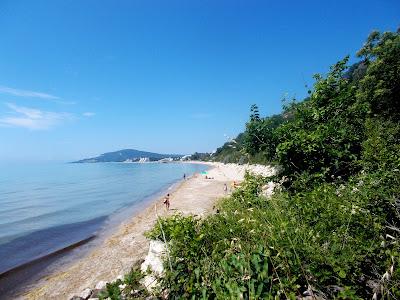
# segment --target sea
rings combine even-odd
[[[42,271],[63,258],[72,250],[87,244],[96,245],[92,241],[140,211],[155,198],[167,192],[183,178],[184,174],[188,177],[206,170],[207,165],[183,163],[0,163],[0,295],[5,295],[20,288],[36,275],[40,274],[45,275]]]

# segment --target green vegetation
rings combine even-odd
[[[189,157],[190,160],[201,161],[206,161],[210,160],[210,155],[212,154],[208,153],[200,153],[196,152]]]
[[[135,266],[129,273],[125,275],[123,279],[119,279],[111,283],[108,283],[104,292],[102,292],[99,296],[101,300],[107,299],[111,299],[115,300],[120,299],[144,299],[149,296],[147,291],[144,286],[140,284],[140,280],[144,277],[144,274],[140,271],[139,266]]]
[[[372,33],[358,54],[362,61],[347,68],[348,57],[333,65],[327,76],[315,75],[316,82],[307,99],[286,105],[281,115],[263,118],[259,114],[257,106],[252,106],[250,119],[246,125],[246,131],[236,139],[225,144],[210,159],[228,162],[271,162],[279,165],[279,174],[272,178],[264,178],[247,173],[244,183],[230,196],[221,200],[218,205],[218,212],[203,219],[178,215],[160,221],[169,245],[172,270],[166,262],[165,275],[161,280],[161,289],[168,291],[170,299],[294,299],[309,296],[318,299],[400,299],[400,293],[400,36],[399,32]],[[271,198],[262,196],[262,186],[271,179],[282,182],[281,187]],[[147,234],[152,238],[162,240],[159,224]]]
[[[269,200],[260,195],[260,188],[266,179],[248,175],[243,185],[229,197],[219,203],[219,212],[202,220],[191,217],[175,216],[161,221],[170,245],[172,272],[168,268],[161,285],[169,291],[171,298],[220,299],[272,299],[276,297],[294,299],[306,291],[320,297],[345,299],[372,298],[375,286],[387,299],[399,296],[400,272],[398,268],[398,238],[395,230],[388,230],[384,224],[389,220],[390,202],[398,191],[399,177],[393,177],[389,185],[378,176],[363,175],[343,185],[326,183],[314,188],[311,192],[291,194],[285,191],[279,192]],[[162,240],[160,229],[157,225],[150,233],[150,237]],[[391,276],[390,280],[381,280],[386,271]],[[393,238],[385,237],[389,233]]]

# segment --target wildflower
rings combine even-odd
[[[354,193],[359,191],[360,190],[356,187],[353,187],[352,192]]]
[[[126,284],[122,284],[118,286],[120,290],[121,290],[125,289],[127,285]]]

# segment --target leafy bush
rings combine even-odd
[[[365,165],[362,161],[368,154],[366,148],[368,142],[372,151],[373,144],[370,131],[380,123],[385,124],[390,128],[398,126],[400,118],[400,34],[388,32],[381,34],[374,31],[358,54],[363,60],[350,67],[347,66],[348,57],[335,64],[326,76],[314,75],[316,81],[307,100],[287,106],[283,115],[291,116],[276,126],[267,126],[272,118],[260,118],[256,107],[252,107],[253,111],[245,131],[245,150],[251,155],[263,155],[269,159],[275,160],[282,168],[282,175],[290,179],[286,182],[294,190],[298,191],[325,182],[334,182],[339,178],[343,180],[357,174]],[[398,145],[398,139],[392,131],[385,135],[390,138],[390,142],[383,142],[379,145],[375,142],[375,147],[387,148],[388,145]],[[386,149],[386,158],[389,162],[388,152],[394,153],[394,149]]]
[[[361,163],[363,168],[368,171],[381,170],[386,170],[393,171],[400,167],[400,124],[389,120],[377,119],[368,119],[366,122],[366,138],[363,142],[362,147],[363,145],[362,158]]]
[[[140,284],[140,280],[144,277],[144,274],[140,271],[139,267],[134,267],[129,273],[125,275],[123,280],[119,279],[106,285],[106,291],[101,294],[100,297],[101,300],[108,299],[112,300],[129,299],[145,299],[148,295],[147,290]]]

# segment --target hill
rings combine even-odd
[[[133,162],[141,160],[139,159],[144,159],[148,161],[157,161],[162,159],[169,158],[178,159],[182,157],[182,155],[172,154],[162,154],[131,149],[126,149],[117,151],[105,153],[93,158],[88,158],[76,161],[73,163],[86,163],[109,162]]]

